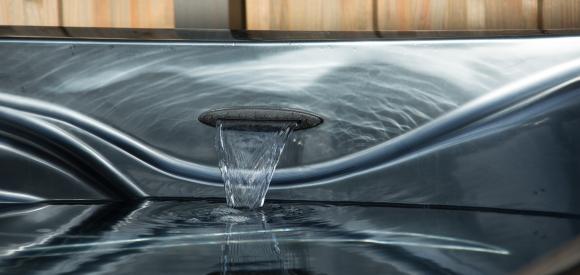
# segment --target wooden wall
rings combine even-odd
[[[580,28],[580,0],[544,0],[543,16],[545,28],[550,29],[568,29],[573,28],[577,29]]]
[[[85,27],[163,28],[175,28],[178,13],[183,22],[195,22],[195,26],[180,25],[179,27],[216,28],[215,14],[226,15],[233,9],[240,9],[239,14],[245,14],[245,25],[248,30],[311,30],[334,31],[413,30],[482,30],[529,29],[580,29],[580,0],[236,0],[221,0],[217,6],[224,10],[215,10],[216,0],[0,0],[0,25],[72,26]],[[220,18],[220,24],[227,26],[227,18]]]
[[[67,26],[98,27],[116,27],[139,28],[174,28],[174,13],[173,0],[62,0],[62,25]]]
[[[39,0],[31,1],[21,0],[17,1],[11,0],[0,0],[0,25],[25,25],[48,26],[55,26],[59,25],[59,5],[58,1],[52,0]]]
[[[373,0],[246,0],[246,23],[248,29],[257,30],[372,30],[373,22]]]
[[[342,31],[401,30],[477,30],[520,29],[545,29],[580,28],[580,0],[246,0],[247,16],[247,28],[255,30],[311,30]]]
[[[51,26],[90,27],[112,27],[135,28],[175,28],[173,0],[0,0],[0,25],[18,25]]]
[[[436,30],[497,29],[537,29],[537,0],[433,0],[429,1],[421,0],[377,0],[378,29],[385,30]]]

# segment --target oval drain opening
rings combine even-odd
[[[297,109],[264,107],[227,107],[229,108],[224,108],[207,111],[203,113],[199,116],[198,120],[203,123],[210,126],[215,127],[218,120],[248,121],[263,122],[280,122],[289,121],[298,123],[294,130],[299,130],[311,128],[319,125],[324,121],[321,117],[312,113]]]

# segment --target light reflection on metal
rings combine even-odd
[[[268,233],[302,232],[298,229],[283,228],[279,229],[260,230],[243,232],[234,232],[199,234],[192,234],[162,237],[140,238],[98,242],[92,242],[79,244],[59,245],[44,247],[35,247],[24,249],[27,251],[41,251],[64,250],[78,248],[91,248],[90,250],[58,253],[44,253],[41,255],[36,255],[33,257],[63,255],[79,253],[94,253],[108,251],[115,251],[141,249],[164,248],[187,246],[218,244],[224,244],[226,240],[205,241],[191,242],[183,242],[187,240],[219,238],[230,236],[245,236]],[[331,238],[322,236],[317,238],[291,238],[278,235],[276,238],[277,242],[282,242],[347,243],[367,243],[383,245],[406,246],[412,246],[438,249],[467,251],[505,255],[510,255],[509,251],[500,247],[478,242],[456,238],[425,234],[421,234],[409,232],[363,231],[369,234],[380,235],[388,235],[391,237],[379,238],[366,237],[364,238]],[[165,244],[157,245],[147,245],[129,248],[125,247],[115,248],[99,248],[106,246],[111,246],[127,244],[149,243],[152,242],[160,242]],[[273,242],[271,239],[233,240],[230,239],[226,242],[233,243]],[[447,243],[441,243],[429,242],[434,241],[444,241]],[[178,242],[173,244],[166,244],[171,241]],[[408,238],[400,241],[401,237]],[[26,256],[16,256],[19,257],[28,257]]]
[[[7,191],[3,190],[0,190],[0,202],[3,203],[31,203],[43,201],[44,199],[39,197],[27,194],[20,193]]]
[[[56,171],[69,177],[75,180],[80,182],[82,180],[78,178],[78,177],[56,165],[48,161],[42,159],[32,154],[19,150],[11,145],[0,142],[0,148],[1,150],[5,150],[10,152],[21,156],[32,161],[48,167],[55,171]]]
[[[447,241],[455,244],[453,245],[436,244],[434,247],[440,246],[441,248],[461,250],[476,251],[484,251],[498,254],[509,255],[510,252],[500,247],[495,246],[479,242],[463,239],[434,235],[418,233],[406,232],[386,231],[370,230],[365,230],[360,233],[365,233],[373,235],[384,235],[394,239],[398,237],[405,237],[429,240],[436,240]],[[402,242],[412,245],[412,242]]]
[[[97,206],[91,206],[83,211],[81,214],[75,217],[65,224],[61,226],[56,230],[45,235],[40,237],[39,239],[33,242],[21,245],[16,248],[5,249],[4,251],[0,250],[0,257],[14,256],[16,254],[23,251],[28,251],[29,249],[33,249],[44,244],[48,243],[51,239],[59,237],[66,234],[69,229],[81,223],[93,214]],[[29,236],[37,238],[38,234],[32,235],[31,233]],[[0,236],[4,233],[0,232]],[[24,234],[20,236],[25,236]]]
[[[275,176],[268,199],[381,202],[501,208],[578,214],[580,208],[573,202],[576,192],[578,152],[572,150],[579,134],[578,113],[573,110],[539,108],[534,112],[513,109],[531,100],[541,105],[563,95],[559,92],[547,97],[541,92],[491,115],[521,116],[510,124],[502,117],[478,128],[473,125],[454,131],[437,140],[425,138],[428,142],[409,142],[421,125],[447,119],[440,116],[503,87],[541,72],[537,82],[543,81],[542,70],[552,71],[580,57],[579,37],[556,38],[480,39],[354,42],[265,43],[250,41],[239,43],[112,41],[66,41],[13,39],[0,41],[0,49],[4,54],[0,61],[0,94],[2,105],[58,127],[81,140],[110,160],[112,165],[154,197],[223,197],[219,174],[213,165],[218,162],[209,141],[214,133],[202,124],[193,121],[203,110],[238,105],[289,107],[315,111],[329,120],[321,126],[301,133],[291,145]],[[383,157],[333,174],[309,174],[316,163],[337,169],[331,162],[344,160],[350,153],[363,154],[374,144],[391,150],[406,148],[400,155],[370,148]],[[83,185],[92,191],[73,198],[103,199],[104,194]],[[30,190],[45,190],[46,186],[29,177],[17,176],[30,183]],[[518,163],[519,167],[534,167],[532,173],[520,173],[521,169],[512,169],[511,163]],[[563,152],[548,160],[541,152]],[[561,87],[563,76],[549,85]],[[472,174],[489,168],[481,178]],[[72,196],[65,194],[60,196],[51,195],[47,200]],[[529,126],[548,117],[538,128]],[[503,160],[507,165],[488,166]],[[512,196],[513,190],[529,190]],[[570,98],[579,107],[580,99]],[[49,190],[35,195],[53,194]],[[389,139],[401,134],[399,141]],[[409,146],[392,146],[407,142]]]
[[[343,157],[331,161],[295,168],[289,168],[277,170],[272,181],[272,189],[303,187],[311,186],[346,177],[369,170],[395,159],[408,150],[415,149],[422,144],[427,144],[431,140],[510,107],[523,101],[553,92],[564,86],[577,81],[580,73],[580,59],[578,59],[543,71],[487,94],[435,120],[408,133],[371,148]],[[62,121],[87,132],[123,150],[128,154],[146,164],[167,175],[181,179],[209,185],[221,186],[221,179],[216,168],[200,165],[176,158],[146,145],[115,129],[105,124],[83,115],[55,105],[40,101],[7,94],[0,94],[0,104],[21,111]],[[280,184],[293,183],[288,186],[276,186],[276,183]]]
[[[46,205],[37,205],[36,207],[28,208],[22,210],[4,211],[0,213],[0,219],[10,217],[12,217],[24,215],[40,211],[50,206]],[[22,234],[17,235],[20,236],[27,236],[29,235]]]
[[[0,107],[0,112],[1,122],[11,125],[15,125],[21,130],[34,133],[39,137],[43,139],[47,139],[51,142],[55,143],[83,157],[82,159],[90,162],[94,169],[100,166],[102,174],[112,178],[118,186],[109,186],[114,190],[119,191],[118,196],[130,196],[129,198],[143,197],[147,194],[128,177],[120,171],[105,157],[93,148],[71,134],[56,126],[27,113],[10,108]]]
[[[254,234],[273,233],[284,232],[297,231],[294,229],[273,229],[269,230],[261,230],[245,232],[235,232],[225,233],[216,232],[218,233],[198,234],[191,234],[174,236],[164,237],[140,238],[120,240],[99,242],[78,244],[66,245],[62,245],[46,247],[37,247],[28,249],[28,251],[43,250],[63,249],[83,247],[101,246],[112,245],[135,243],[147,242],[156,241],[179,241],[189,239],[208,238],[221,237],[231,235],[249,235]],[[0,235],[2,235],[1,231]]]

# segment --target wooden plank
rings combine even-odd
[[[466,29],[473,29],[477,30],[481,29],[485,29],[486,25],[485,2],[480,0],[467,0],[466,5]]]
[[[373,30],[374,10],[375,5],[373,0],[342,0],[340,4],[340,12],[341,16],[340,21],[340,26],[338,30],[357,30],[361,31],[366,30]]]
[[[281,14],[279,10],[275,10],[272,1],[256,0],[246,0],[246,28],[254,30],[263,30],[280,29],[278,22],[280,22],[273,19],[275,18],[280,18]]]
[[[373,30],[373,0],[246,0],[246,12],[247,28],[251,30],[277,30],[326,31],[355,30]]]
[[[377,30],[459,30],[538,29],[538,0],[365,0],[246,0],[248,29],[261,30],[312,30],[335,31]],[[569,0],[556,0],[562,3]],[[570,0],[579,3],[580,0]],[[576,17],[580,17],[578,12]]]
[[[379,30],[468,30],[513,29],[535,29],[537,25],[537,0],[379,0],[378,6]]]
[[[580,28],[580,0],[543,0],[543,17],[544,21],[543,26],[544,29],[568,29],[573,28],[577,29]]]
[[[62,25],[72,27],[111,27],[134,28],[175,28],[174,9],[174,5],[173,0],[62,0]]]
[[[537,0],[512,0],[508,1],[494,0],[485,0],[485,29],[538,29],[537,13],[538,11]]]
[[[18,25],[41,26],[57,26],[60,24],[59,19],[59,8],[57,0],[0,0],[0,25]]]
[[[448,11],[448,1],[414,0],[377,0],[377,13],[378,23],[377,28],[380,30],[403,30],[401,31],[414,30],[445,29],[447,24],[444,19],[445,15]],[[463,14],[456,11],[456,16],[463,16]]]
[[[259,30],[361,31],[385,30],[477,30],[560,29],[580,29],[580,0],[246,0],[246,20],[248,29]],[[0,25],[11,25],[103,27],[146,28],[175,28],[174,0],[0,0]],[[537,3],[543,3],[541,10]]]

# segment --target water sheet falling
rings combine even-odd
[[[227,204],[231,207],[242,208],[257,208],[262,206],[275,169],[289,136],[296,126],[296,122],[258,122],[221,120],[217,122],[218,132],[216,139],[220,170],[224,181]]]

